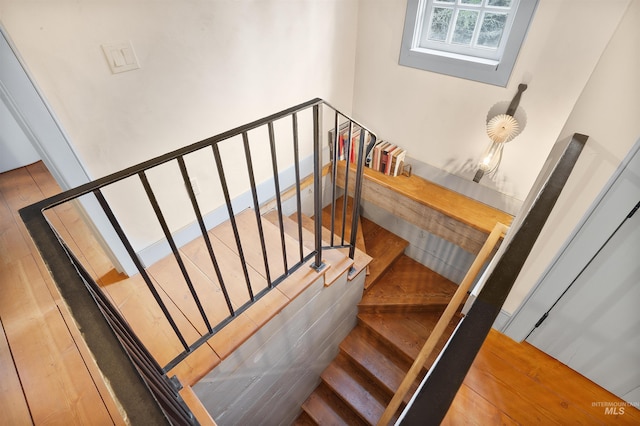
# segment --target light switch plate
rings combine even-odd
[[[113,74],[117,73],[139,69],[140,67],[132,45],[130,41],[106,44],[101,46],[111,70]]]

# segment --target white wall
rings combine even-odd
[[[495,103],[511,100],[519,83],[526,82],[529,86],[520,105],[526,111],[527,123],[523,133],[505,147],[504,158],[498,173],[493,179],[483,178],[482,183],[523,201],[526,196],[592,71],[624,12],[629,0],[607,1],[604,8],[602,2],[575,0],[541,0],[507,88],[503,88],[401,66],[398,62],[406,2],[394,0],[368,0],[360,3],[358,23],[358,40],[354,96],[354,116],[374,128],[383,139],[388,139],[405,147],[411,157],[446,171],[471,179],[475,171],[475,164],[488,142],[485,131],[486,114]]]
[[[35,80],[55,112],[89,174],[96,178],[315,96],[323,97],[347,112],[351,111],[383,137],[405,146],[413,158],[470,179],[474,171],[464,167],[479,156],[486,143],[484,128],[486,112],[496,103],[510,100],[519,82],[529,83],[521,104],[528,116],[525,131],[506,147],[505,158],[495,182],[485,178],[481,184],[497,186],[503,193],[524,199],[554,141],[562,134],[577,131],[593,136],[581,162],[584,192],[575,191],[568,215],[552,218],[555,232],[547,231],[545,248],[534,253],[539,259],[526,266],[509,306],[516,306],[547,264],[632,142],[626,138],[605,136],[634,129],[638,114],[626,112],[617,96],[632,102],[630,84],[638,84],[631,77],[638,67],[627,67],[628,51],[637,52],[637,33],[625,40],[615,37],[623,52],[613,52],[613,42],[576,106],[576,102],[630,1],[636,11],[638,0],[589,1],[577,0],[541,0],[507,89],[398,66],[398,58],[406,3],[394,0],[266,1],[183,1],[179,0],[114,2],[108,0],[28,2],[0,0],[0,18]],[[99,45],[120,40],[132,41],[142,69],[112,76]],[[140,233],[140,247],[158,239],[158,230],[135,216],[128,226]],[[621,127],[604,124],[603,115],[624,123]],[[116,198],[122,206],[132,207],[128,197]],[[199,186],[206,187],[211,175],[204,175]],[[602,82],[615,81],[616,92]],[[601,169],[584,164],[591,158]],[[173,220],[178,226],[187,220],[179,217]],[[612,99],[605,104],[592,100]]]
[[[263,1],[182,0],[113,2],[108,0],[80,1],[19,2],[0,0],[0,18],[31,74],[52,108],[91,177],[97,178],[315,97],[323,97],[348,114],[351,110],[355,61],[357,8],[356,0],[306,1],[267,0]],[[138,249],[160,239],[159,227],[151,224],[139,214],[149,207],[116,189],[106,194],[122,217],[125,228],[135,232],[134,244]],[[141,65],[140,69],[115,75],[111,73],[100,45],[123,40],[131,41]],[[161,171],[156,178],[167,192],[164,198],[169,200],[168,220],[174,230],[194,219],[179,213],[175,207],[185,200],[184,194],[178,203],[170,193],[182,188],[169,172]],[[215,185],[215,172],[199,175],[199,187],[205,188]],[[265,169],[271,165],[265,160],[255,167]]]
[[[552,260],[631,148],[640,137],[640,61],[640,1],[633,0],[578,100],[561,133],[562,138],[578,132],[588,135],[589,139],[560,197],[512,290],[504,306],[505,311],[513,313],[536,283]]]

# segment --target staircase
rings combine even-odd
[[[296,421],[295,425],[359,425],[376,424],[458,286],[403,254],[407,242],[363,217],[361,221],[366,252],[373,258],[365,284],[366,289],[359,307],[358,324],[341,343],[338,355],[321,375],[321,383],[302,405],[302,412]],[[461,316],[457,315],[447,329],[430,358],[425,363],[421,376],[425,374],[453,331]],[[417,386],[417,381],[403,402],[406,403]]]

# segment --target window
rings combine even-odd
[[[518,53],[535,10],[538,0],[408,0],[406,17],[399,64],[501,86],[506,86]]]

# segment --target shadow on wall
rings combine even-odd
[[[468,158],[465,160],[451,158],[446,161],[443,167],[443,169],[451,173],[471,182],[478,168],[478,158]],[[503,193],[508,189],[508,182],[504,175],[500,173],[499,169],[492,173],[484,175],[482,179],[482,185]]]

